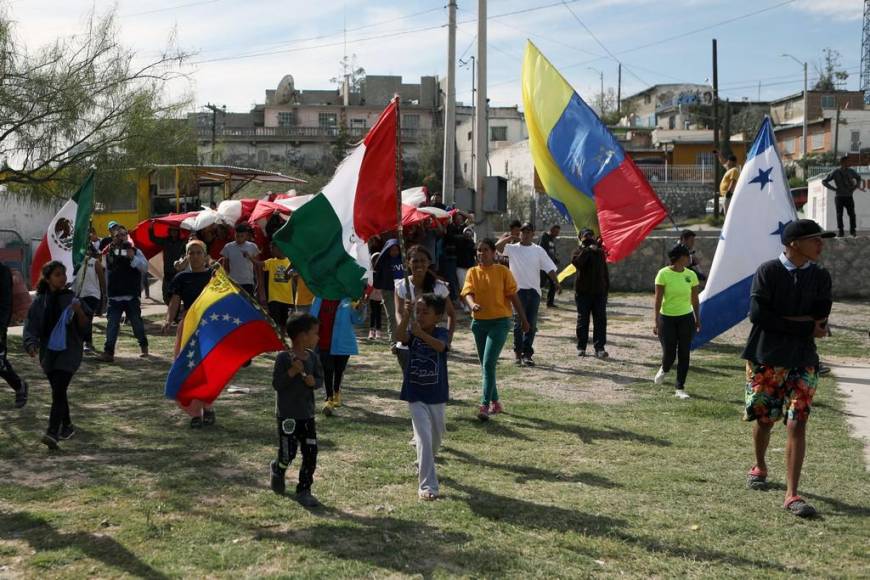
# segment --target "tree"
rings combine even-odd
[[[734,115],[732,119],[732,128],[735,133],[742,133],[750,139],[754,138],[758,131],[764,118],[768,113],[769,109],[761,106],[751,105],[744,108]]]
[[[356,53],[349,56],[345,56],[339,61],[342,71],[340,75],[331,78],[330,82],[341,87],[344,81],[346,75],[348,79],[350,93],[354,92],[359,93],[366,76],[366,72],[364,68],[358,65]]]
[[[850,74],[841,68],[840,53],[836,50],[826,47],[823,51],[822,62],[815,64],[814,67],[819,77],[812,90],[825,91],[833,91],[837,90],[845,83]]]
[[[36,188],[56,186],[58,181],[77,183],[82,172],[95,163],[100,169],[132,162],[137,164],[165,156],[164,146],[189,145],[190,130],[173,121],[187,101],[166,102],[163,95],[166,84],[182,75],[177,70],[187,55],[175,48],[172,34],[167,48],[157,57],[143,64],[134,63],[136,54],[120,45],[114,11],[100,17],[90,14],[84,31],[60,39],[38,51],[29,51],[15,38],[11,20],[6,13],[0,11],[0,164],[0,183]],[[158,134],[162,141],[153,141]]]

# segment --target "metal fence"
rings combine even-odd
[[[650,182],[675,182],[698,183],[713,183],[715,179],[715,167],[711,165],[640,165],[638,166]]]

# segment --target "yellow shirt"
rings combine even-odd
[[[308,306],[312,304],[314,300],[314,296],[308,288],[301,276],[297,276],[296,281],[296,297],[295,306]]]
[[[263,264],[263,270],[268,273],[268,300],[272,302],[278,302],[286,304],[293,304],[294,300],[290,274],[291,266],[288,258],[279,259],[277,258],[269,258]]]
[[[732,191],[732,186],[735,185],[739,177],[740,169],[736,166],[727,170],[723,176],[719,187],[720,195],[729,195],[729,192]]]
[[[476,266],[469,269],[467,273],[464,286],[461,292],[461,297],[473,293],[475,302],[481,306],[481,310],[472,313],[472,317],[477,320],[488,320],[509,317],[513,314],[511,302],[509,297],[517,293],[518,287],[513,275],[508,268],[500,264],[494,264],[490,266]]]

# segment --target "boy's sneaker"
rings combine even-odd
[[[42,443],[52,450],[57,450],[60,448],[58,439],[54,434],[47,433],[42,436],[41,441]]]
[[[606,350],[602,349],[600,350],[596,350],[594,356],[599,359],[605,359],[609,358],[609,354]]]
[[[114,355],[113,353],[105,352],[104,350],[104,352],[96,357],[97,360],[101,362],[112,363],[114,363]]]
[[[71,438],[75,435],[76,431],[74,425],[70,424],[69,425],[63,426],[59,434],[59,438],[62,440],[67,440]]]
[[[29,386],[26,381],[22,380],[20,387],[15,394],[15,407],[19,409],[25,406],[28,400],[29,392]]]
[[[586,350],[584,349],[578,349],[577,352],[577,356],[580,357],[586,357],[587,355]]]
[[[334,412],[334,404],[332,399],[327,399],[322,409],[322,413],[326,416],[332,416]]]
[[[203,426],[203,418],[199,416],[195,417],[192,417],[190,423],[190,427],[195,429],[202,428]]]
[[[216,418],[215,413],[213,409],[207,409],[203,411],[202,422],[203,426],[210,426],[215,424]]]
[[[532,358],[531,356],[524,356],[522,360],[522,365],[524,366],[531,367],[535,367],[535,363]]]
[[[498,414],[503,412],[503,408],[499,401],[493,401],[490,406],[489,409],[489,414]]]
[[[277,463],[274,459],[270,464],[270,484],[272,491],[279,495],[284,493],[286,488],[285,475],[285,470],[279,468]]]
[[[373,329],[369,331],[368,338],[370,340],[374,340],[376,337],[375,332]]]
[[[666,373],[663,369],[664,368],[660,367],[655,376],[653,380],[654,383],[659,385],[663,383]]]
[[[297,492],[296,497],[297,501],[304,507],[311,508],[318,507],[322,504],[311,494],[311,492],[306,490],[306,491]]]
[[[341,392],[339,391],[335,391],[332,401],[333,401],[333,406],[337,408],[342,406],[341,405]]]
[[[480,421],[484,422],[489,419],[489,409],[487,404],[481,404],[478,410],[477,417]]]
[[[523,366],[525,361],[524,360],[522,356],[518,355],[516,355],[515,358],[515,362],[516,366]]]
[[[686,390],[682,389],[676,389],[675,392],[675,397],[683,400],[691,398],[689,394],[684,391]]]
[[[83,348],[83,353],[90,355],[95,353],[93,346],[89,343],[84,343]]]
[[[382,339],[382,335],[381,331],[377,330],[375,332],[375,338],[376,340],[380,340]]]

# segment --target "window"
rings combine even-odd
[[[262,166],[268,163],[269,159],[269,154],[268,150],[262,149],[257,151],[257,160],[258,164]]]
[[[402,128],[407,129],[418,129],[420,122],[420,114],[403,114],[402,117]]]
[[[815,133],[811,135],[811,149],[814,150],[822,149],[824,145],[824,133]]]
[[[783,120],[789,120],[794,116],[793,105],[795,105],[791,102],[786,102],[784,105],[783,116]]]
[[[787,139],[782,142],[783,150],[785,154],[793,155],[795,151],[795,147],[796,139]]]
[[[834,95],[821,95],[821,105],[822,109],[832,109],[836,108],[836,100]]]
[[[644,96],[644,104],[651,104],[651,95],[648,94]]]
[[[709,167],[713,166],[714,162],[714,154],[710,151],[699,153],[696,156],[696,164]]]
[[[367,125],[366,119],[351,119],[350,121],[351,125],[350,125],[352,129],[365,129]]]
[[[860,131],[851,131],[850,144],[850,152],[859,152],[861,143],[860,140]]]
[[[473,131],[468,131],[467,136],[467,140],[470,141],[472,140],[473,136]]]
[[[296,120],[295,111],[285,111],[281,112],[278,112],[278,127],[291,127],[296,125]]]
[[[337,113],[320,112],[318,115],[318,121],[319,127],[324,128],[335,128],[337,125]]]
[[[490,127],[490,141],[507,141],[507,126],[496,126],[494,127]]]

